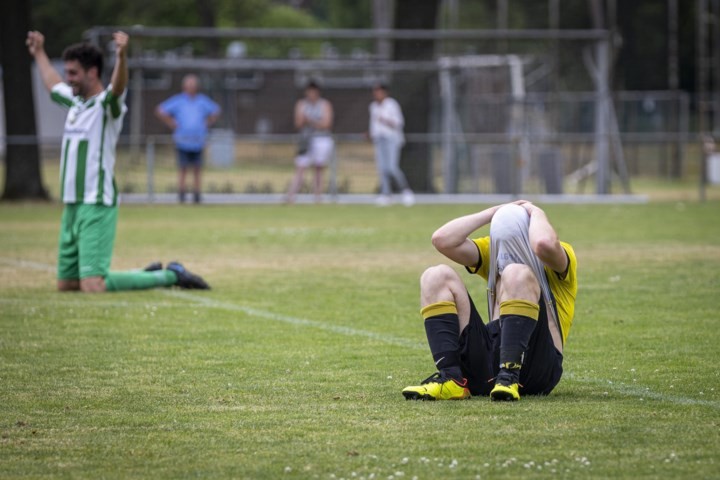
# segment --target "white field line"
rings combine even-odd
[[[4,264],[13,267],[26,268],[34,270],[49,272],[56,272],[56,267],[52,265],[38,262],[24,260],[20,259],[2,258],[0,256],[0,264]]]
[[[322,322],[278,314],[254,308],[226,302],[219,302],[206,297],[184,291],[170,290],[163,290],[165,294],[193,301],[211,308],[240,312],[250,315],[299,326],[307,326],[344,335],[365,337],[385,343],[416,349],[424,349],[428,347],[422,343],[414,342],[402,338],[379,334],[375,332],[334,325]],[[565,377],[577,382],[595,385],[622,395],[650,399],[683,405],[710,407],[720,409],[720,402],[709,400],[703,400],[673,395],[668,395],[651,391],[646,387],[638,385],[618,385],[607,380],[596,378],[588,378],[565,372]]]
[[[649,286],[641,285],[636,283],[632,284],[628,284],[627,282],[615,281],[610,281],[605,284],[578,284],[578,291],[600,290],[615,291],[621,290],[624,291],[657,291],[657,289]]]
[[[303,327],[310,327],[343,335],[363,337],[388,344],[415,349],[427,349],[425,344],[408,340],[403,338],[380,334],[375,332],[348,327],[340,326],[313,320],[279,314],[268,311],[227,302],[220,302],[204,296],[183,291],[162,289],[158,290],[168,296],[192,301],[198,306],[242,313],[252,316]],[[640,385],[617,384],[600,378],[589,378],[576,375],[571,372],[565,372],[564,376],[572,381],[594,385],[607,391],[611,390],[621,395],[654,400],[681,405],[692,406],[699,406],[720,409],[720,402],[716,401],[691,398],[654,392]],[[46,271],[55,271],[55,266],[36,262],[4,258],[0,258],[0,263]],[[0,303],[15,303],[15,299],[4,299],[0,297]],[[127,306],[120,302],[109,306]]]
[[[623,383],[617,384],[614,382],[597,378],[591,378],[579,376],[572,373],[565,372],[563,376],[575,381],[598,386],[607,390],[612,390],[623,395],[668,402],[683,405],[698,406],[702,406],[714,408],[720,408],[720,402],[716,401],[684,397],[676,395],[669,395],[651,391],[648,387],[643,387],[640,385]]]
[[[36,299],[14,298],[6,298],[0,297],[0,305],[28,305],[32,307],[40,307],[38,306],[57,308],[75,308],[89,306],[97,308],[139,308],[160,307],[167,308],[178,307],[170,298],[165,302],[153,302],[152,305],[141,305],[126,301],[115,301],[107,297],[111,294],[104,296],[105,300],[99,300],[95,296],[91,301],[83,296],[82,305],[74,294],[62,294],[67,299],[48,299],[40,300]],[[201,308],[206,305],[196,305]]]
[[[296,317],[271,312],[251,307],[225,302],[221,302],[199,295],[177,290],[163,290],[162,292],[170,296],[187,299],[206,306],[212,308],[244,313],[248,315],[285,323],[298,326],[304,326],[349,336],[355,336],[367,338],[388,344],[416,349],[420,349],[427,348],[424,344],[397,337],[377,333],[371,331],[342,326]]]

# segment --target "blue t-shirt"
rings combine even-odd
[[[177,124],[173,137],[176,145],[179,149],[189,151],[199,151],[203,149],[207,135],[207,117],[219,113],[220,109],[219,105],[205,95],[200,93],[192,97],[183,92],[171,97],[160,104],[159,108],[165,113],[173,117]]]

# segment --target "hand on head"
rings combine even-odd
[[[528,215],[531,216],[534,209],[539,209],[539,207],[535,206],[532,202],[522,199],[515,201],[495,206],[492,215],[494,216],[498,210],[505,206],[510,205],[517,205],[525,209]]]
[[[527,214],[532,214],[533,210],[538,208],[532,202],[525,200],[521,199],[511,203],[521,206],[529,213]]]

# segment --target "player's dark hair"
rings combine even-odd
[[[82,67],[86,71],[93,67],[97,67],[98,77],[102,76],[103,70],[103,55],[101,50],[94,45],[87,42],[83,42],[68,46],[63,52],[62,57],[63,61],[71,61],[75,60],[79,62]]]
[[[305,87],[306,91],[308,89],[320,90],[320,87],[318,83],[314,80],[310,80],[306,85]]]
[[[388,92],[389,88],[388,88],[387,84],[383,83],[378,83],[373,86],[373,89],[377,89],[382,90],[386,92]]]

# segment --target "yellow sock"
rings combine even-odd
[[[457,315],[457,308],[455,302],[445,301],[440,301],[426,306],[421,309],[421,313],[422,317],[426,320],[431,317],[446,314],[453,314]]]
[[[528,317],[534,320],[538,320],[539,314],[539,304],[520,299],[512,299],[502,302],[500,305],[500,315],[518,315]]]

